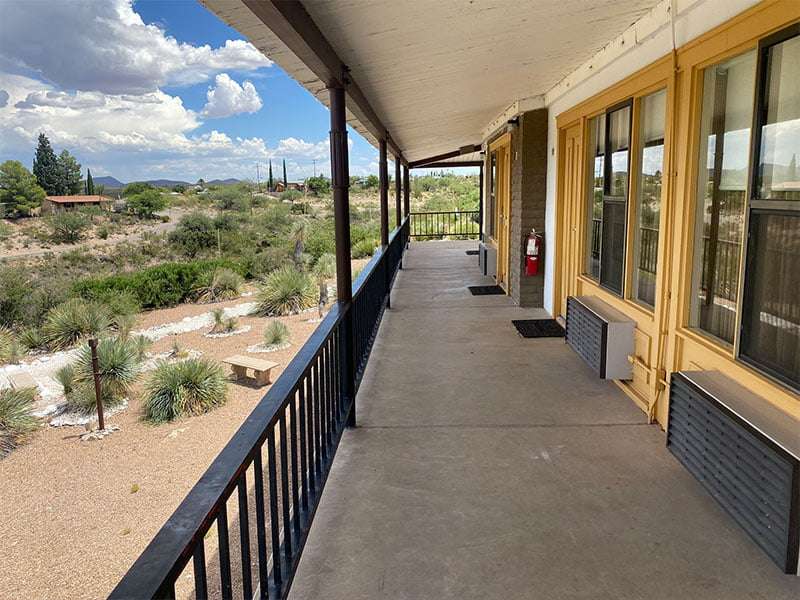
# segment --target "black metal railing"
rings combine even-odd
[[[410,238],[440,239],[445,238],[465,239],[478,238],[480,231],[480,211],[425,212],[410,212]]]
[[[123,578],[109,597],[114,599],[198,597],[283,599],[287,596],[338,444],[355,401],[345,391],[358,389],[408,238],[409,218],[391,235],[388,247],[379,249],[354,283],[353,304],[336,303],[332,309]],[[345,360],[344,327],[353,327],[353,361]],[[353,372],[346,372],[346,364],[354,364]]]

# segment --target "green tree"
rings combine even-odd
[[[162,194],[158,190],[150,188],[128,197],[127,202],[128,209],[141,218],[152,219],[155,213],[165,208],[167,204],[166,200]]]
[[[363,187],[367,189],[378,189],[380,182],[379,177],[373,174],[367,176],[363,183]]]
[[[58,174],[57,195],[74,195],[80,193],[81,187],[81,166],[74,157],[65,149],[60,154],[57,160]]]
[[[283,159],[283,177],[284,189],[288,189],[288,183],[286,167],[285,159]]]
[[[268,186],[268,191],[272,192],[274,189],[273,171],[272,168],[271,160],[270,158],[269,165]]]
[[[95,190],[93,180],[91,173],[89,169],[87,169],[87,174],[86,183],[85,187],[87,195],[95,195]]]
[[[8,160],[0,165],[0,215],[19,216],[27,216],[31,214],[31,210],[40,206],[45,196],[45,191],[38,185],[36,177],[29,172],[19,161]]]
[[[311,192],[317,196],[329,193],[330,191],[330,180],[322,175],[310,177],[306,180],[306,185]]]
[[[122,192],[122,197],[127,197],[136,195],[148,190],[154,189],[152,185],[148,183],[144,182],[134,182],[125,186]]]
[[[58,195],[59,173],[58,160],[48,138],[44,133],[40,133],[38,139],[38,144],[33,164],[33,172],[39,185],[49,195]]]

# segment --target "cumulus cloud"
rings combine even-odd
[[[244,113],[254,113],[261,109],[262,101],[254,85],[249,81],[244,81],[242,86],[229,77],[225,72],[216,76],[215,85],[207,91],[207,102],[202,112],[203,116],[209,118],[221,118]]]
[[[285,158],[291,174],[299,174],[311,160],[319,160],[321,170],[329,157],[327,140],[314,142],[296,138],[284,139],[270,147],[262,137],[234,137],[217,130],[202,132],[202,116],[185,106],[180,98],[161,91],[138,95],[85,92],[65,93],[32,78],[0,73],[0,88],[9,92],[8,105],[0,111],[0,156],[32,157],[38,134],[44,131],[56,148],[68,148],[83,164],[102,165],[102,170],[124,180],[162,176],[173,178],[255,177],[255,163]]]
[[[165,85],[187,85],[202,82],[223,71],[248,71],[272,65],[271,61],[247,41],[229,39],[222,47],[198,46],[179,42],[155,25],[147,25],[133,9],[132,0],[56,0],[45,2],[16,2],[3,4],[0,21],[0,55],[7,63],[31,70],[59,88],[70,90],[97,91],[112,94],[143,94],[155,91]]]

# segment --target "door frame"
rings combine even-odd
[[[583,142],[583,120],[579,119],[559,130],[559,139],[557,191],[557,229],[554,290],[555,296],[553,315],[566,317],[566,298],[571,295],[576,295],[578,279],[581,269],[585,238],[583,230],[578,226],[582,222],[584,205],[583,200],[583,181],[585,164]]]
[[[492,240],[497,249],[496,283],[509,295],[511,291],[510,280],[511,184],[510,154],[511,134],[507,132],[490,143],[488,150],[490,154],[496,153],[497,158],[496,167],[496,181],[495,206],[493,206],[493,219],[496,224],[495,235]]]

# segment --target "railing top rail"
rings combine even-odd
[[[384,247],[378,247],[371,258],[359,274],[353,283],[353,298],[359,295],[370,275],[380,261],[385,252]],[[394,240],[406,223],[409,218],[405,217],[401,223],[400,227],[395,228],[389,235],[389,246]]]
[[[236,486],[242,472],[246,470],[266,439],[269,429],[277,423],[280,411],[285,408],[297,389],[311,362],[318,356],[326,342],[348,310],[337,302],[279,377],[251,412],[224,448],[142,553],[108,598],[155,598],[164,586],[177,578],[191,558],[194,546],[202,541],[203,537],[216,518],[222,504],[227,501]]]
[[[477,213],[481,212],[477,209],[471,209],[467,210],[441,211],[411,211],[410,214],[411,216],[418,215],[432,215],[434,214],[439,215],[462,214],[466,214]]]

